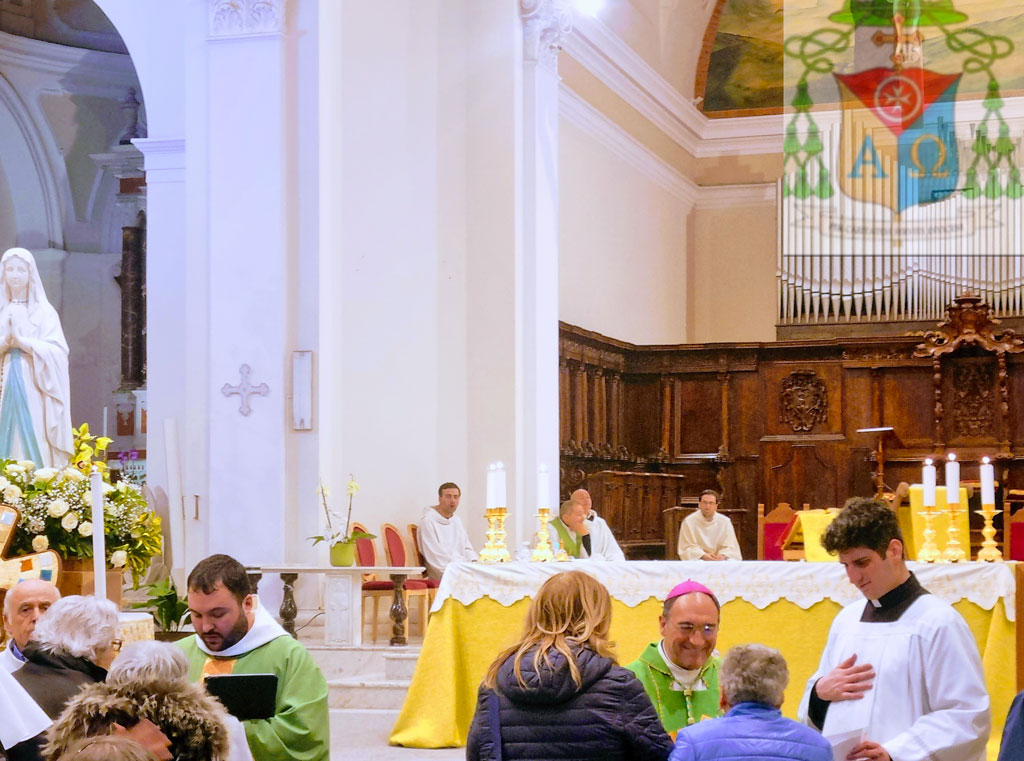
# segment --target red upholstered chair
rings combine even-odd
[[[412,564],[409,560],[409,554],[404,539],[396,527],[389,523],[383,523],[382,528],[382,535],[388,564],[395,567],[407,566]],[[429,614],[429,609],[436,591],[437,581],[419,578],[409,580],[425,585],[423,591],[409,592],[409,596],[416,596],[421,598],[421,621],[426,621]]]
[[[418,540],[418,525],[410,522],[407,526],[412,542],[412,547],[415,553],[416,564],[426,568],[427,566],[425,558],[420,548]],[[439,586],[440,580],[425,578],[421,579],[426,583],[430,589],[435,590]],[[434,595],[432,594],[432,600]]]
[[[780,503],[777,507],[765,515],[763,504],[758,504],[758,560],[783,560],[782,542],[796,518],[796,514],[787,503]]]
[[[1003,522],[1003,534],[1004,538],[1003,555],[1005,560],[1024,560],[1024,507],[1011,514],[1012,506],[1009,499],[1004,501]]]
[[[394,583],[389,580],[377,580],[374,574],[365,574],[362,586],[362,594],[364,602],[364,609],[361,617],[365,620],[365,602],[367,598],[372,599],[372,634],[374,643],[378,640],[379,618],[379,605],[381,598],[389,607],[394,595]],[[356,540],[356,549],[357,561],[361,566],[372,567],[377,565],[377,552],[373,539],[364,538]],[[403,595],[408,609],[408,598],[410,594],[419,594],[425,597],[427,589],[422,581],[408,580],[403,584]],[[359,531],[367,533],[365,527],[353,521],[352,532]],[[425,630],[425,619],[421,619],[421,635]]]

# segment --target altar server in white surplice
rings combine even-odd
[[[799,712],[800,718],[819,729],[834,745],[850,752],[835,757],[889,761],[978,761],[983,758],[990,731],[990,706],[977,645],[965,621],[950,605],[930,594],[907,569],[903,556],[904,546],[895,513],[879,501],[851,498],[823,535],[822,546],[831,553],[837,553],[851,581],[868,600],[847,605],[834,619],[818,669],[807,684]]]
[[[714,561],[742,559],[732,522],[729,518],[717,512],[719,504],[719,494],[711,489],[702,492],[699,499],[699,510],[687,516],[681,523],[677,547],[678,556],[682,560],[705,560]]]
[[[449,563],[460,561],[472,561],[477,559],[477,553],[473,548],[463,523],[455,514],[461,497],[461,490],[455,483],[447,482],[438,488],[438,505],[425,508],[418,529],[418,545],[427,565],[427,577],[433,579],[440,579]]]

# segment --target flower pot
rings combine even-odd
[[[89,558],[63,558],[57,584],[62,596],[75,595],[92,595],[95,589],[94,580],[93,560]],[[122,600],[123,576],[123,569],[112,569],[108,568],[106,572],[106,596],[120,608]]]
[[[332,566],[339,567],[346,567],[353,566],[355,562],[355,554],[356,546],[355,542],[340,542],[331,546],[330,551],[330,562]]]

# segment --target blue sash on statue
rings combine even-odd
[[[43,464],[30,413],[23,378],[21,349],[11,349],[9,353],[11,357],[9,375],[0,410],[0,457],[7,458],[12,457],[15,431],[21,440],[28,459],[32,459],[39,467]]]

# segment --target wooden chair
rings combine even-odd
[[[372,632],[373,642],[377,642],[379,623],[379,605],[381,598],[389,607],[394,595],[394,583],[389,580],[378,580],[374,574],[366,574],[362,584],[363,610],[361,614],[361,621],[365,620],[365,603],[367,598],[372,599]],[[364,538],[356,540],[357,561],[361,566],[372,567],[377,565],[377,552],[373,539]],[[414,580],[407,580],[403,587],[403,595],[407,597],[410,590],[420,590],[425,592],[426,588],[421,582]],[[353,522],[351,530],[366,532],[365,527],[358,523]],[[425,620],[421,624],[421,635],[425,629]]]
[[[408,549],[403,538],[397,528],[392,524],[385,522],[382,526],[382,534],[388,565],[397,567],[410,565]],[[436,591],[436,582],[431,587],[432,580],[418,578],[409,580],[414,581],[423,585],[420,589],[406,589],[406,599],[416,597],[420,599],[421,607],[420,621],[424,631],[433,599],[433,595]]]
[[[757,560],[766,560],[800,559],[797,554],[802,555],[802,551],[794,550],[783,551],[781,545],[783,539],[796,519],[796,513],[788,503],[781,503],[766,515],[764,504],[760,503],[758,507]],[[787,557],[785,553],[792,553],[793,556]]]
[[[408,523],[407,527],[412,544],[417,564],[427,569],[426,559],[420,548],[418,540],[418,525],[414,523]],[[431,591],[430,597],[432,605],[433,600],[436,595],[436,590],[439,586],[441,580],[435,579],[430,579],[424,576],[423,581],[427,583],[428,587]]]

